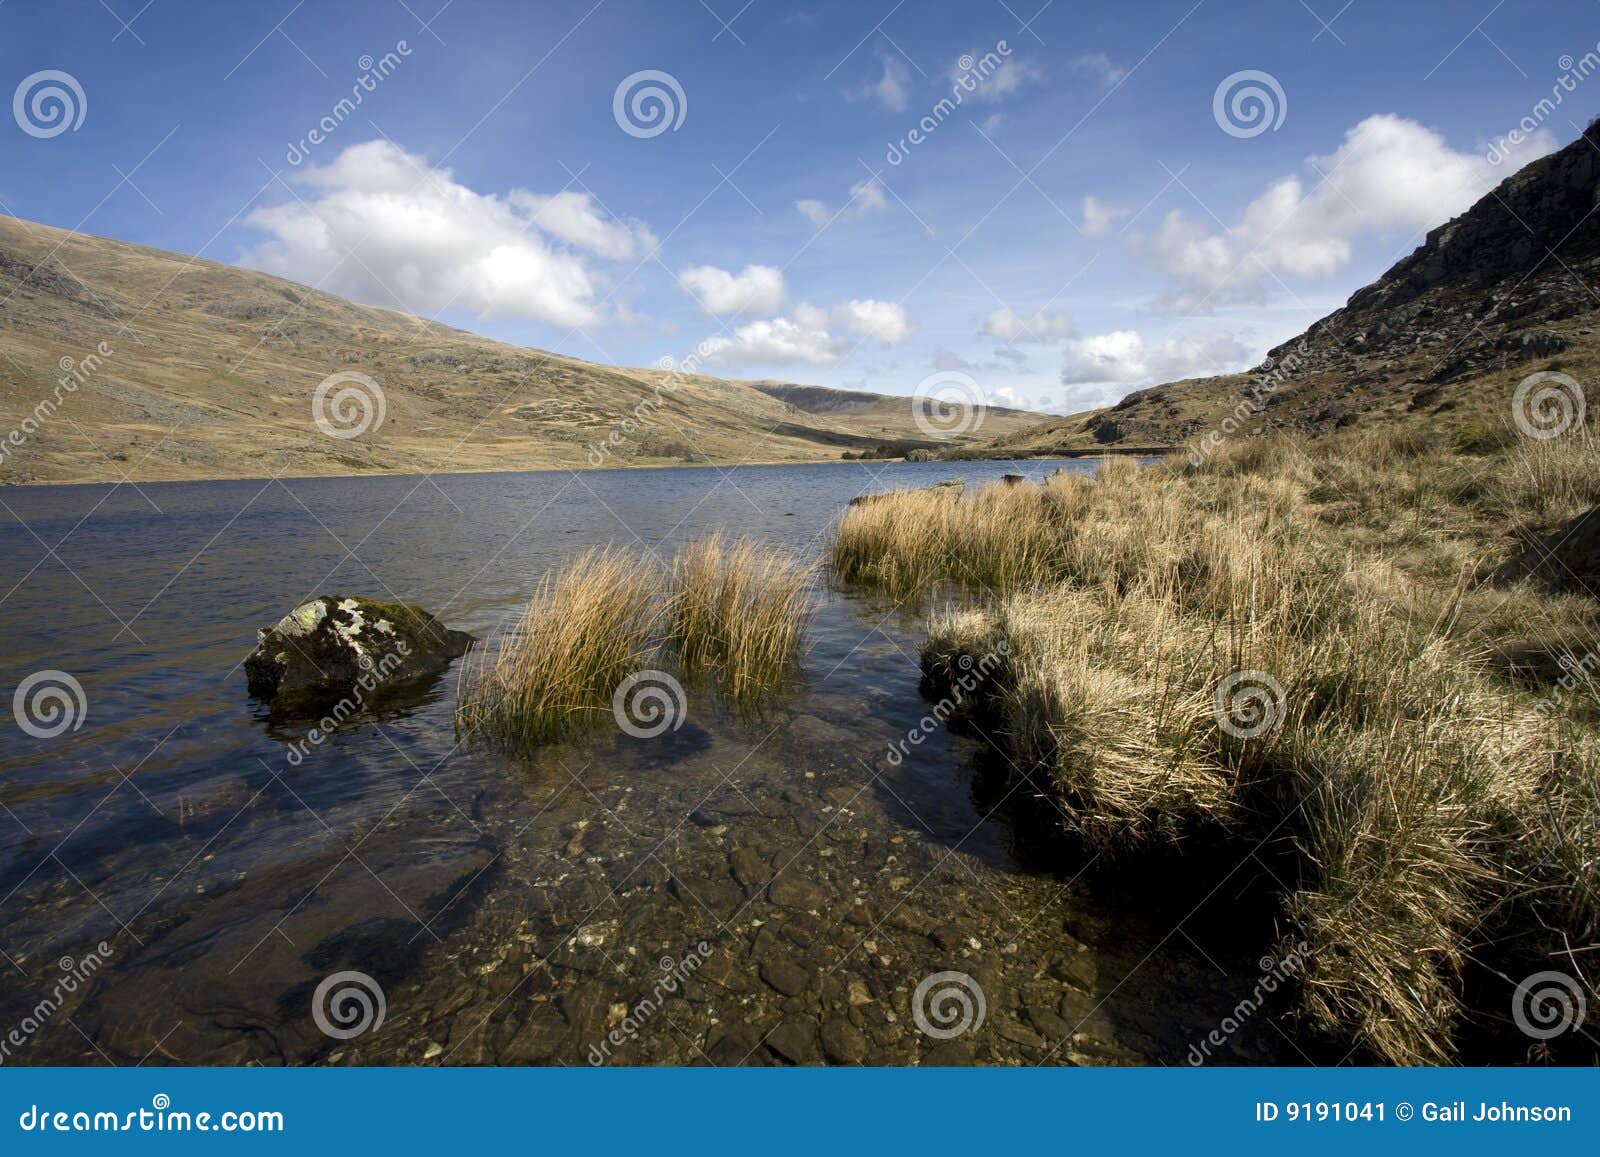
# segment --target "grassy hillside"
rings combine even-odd
[[[355,304],[284,280],[217,263],[0,217],[0,482],[76,481],[517,469],[670,463],[822,460],[892,440],[937,445],[916,427],[908,399],[852,393],[840,408],[814,387],[789,399],[741,382],[601,365],[504,344],[408,315]],[[320,382],[343,370],[362,373],[382,390],[385,417],[356,438],[331,437],[314,421],[313,398]],[[330,416],[337,431],[358,426],[364,383],[345,383],[355,390]],[[1030,426],[1037,416],[998,410],[985,423],[984,434]]]

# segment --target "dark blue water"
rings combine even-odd
[[[633,1040],[624,1063],[682,1062],[745,1050],[730,1024],[846,1015],[862,1022],[867,1061],[913,1062],[925,1046],[896,1005],[923,974],[955,961],[990,977],[992,1017],[1016,1028],[972,1043],[972,1060],[1161,1059],[1182,1053],[1173,1015],[1154,1008],[1174,986],[1204,990],[1207,964],[1153,932],[1111,928],[1082,884],[1023,866],[1009,828],[974,789],[972,743],[938,734],[898,767],[882,755],[919,720],[916,608],[821,588],[802,689],[766,716],[741,718],[692,688],[687,726],[655,742],[606,732],[521,759],[458,743],[451,724],[453,673],[413,704],[348,724],[294,767],[285,752],[303,733],[273,722],[246,694],[242,664],[260,628],[314,594],[354,594],[421,605],[450,625],[486,638],[514,619],[546,571],[584,548],[613,542],[652,552],[719,528],[821,557],[839,513],[856,493],[1055,470],[1056,463],[870,463],[23,488],[0,491],[0,688],[6,697],[38,671],[63,672],[83,688],[77,726],[43,739],[8,718],[0,766],[0,1007],[23,1007],[66,957],[109,946],[98,980],[6,1063],[105,1060],[582,1063],[589,1039],[648,982],[658,959],[705,940],[720,947],[725,980]],[[345,966],[381,981],[389,1008],[383,1028],[344,1045],[318,1032],[306,1014],[315,980]],[[806,883],[797,905],[756,904],[730,864],[738,851]],[[1086,990],[1039,991],[1050,961],[1090,939],[1103,964]],[[826,979],[814,992],[787,995],[762,979],[761,961],[791,956]],[[1071,1009],[1086,1046],[1048,1037]]]

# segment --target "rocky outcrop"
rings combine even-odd
[[[416,607],[355,597],[323,596],[302,604],[272,626],[258,631],[258,646],[244,662],[250,694],[271,703],[275,713],[312,714],[342,699],[353,699],[357,706],[438,676],[474,642],[472,635],[447,628],[430,614]]]
[[[1349,299],[1345,307],[1312,325],[1302,337],[1268,352],[1272,364],[1293,353],[1305,369],[1339,368],[1354,359],[1391,358],[1434,346],[1449,359],[1434,373],[1437,380],[1498,368],[1525,358],[1547,356],[1566,347],[1566,338],[1537,327],[1595,309],[1597,302],[1592,289],[1600,261],[1600,121],[1576,141],[1510,175],[1464,213],[1429,232],[1423,244]]]

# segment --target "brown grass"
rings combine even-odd
[[[614,547],[587,551],[545,578],[517,623],[463,667],[455,718],[459,731],[490,736],[512,747],[525,748],[572,735],[610,717],[614,690],[636,671],[676,664],[686,679],[709,679],[742,708],[776,692],[796,676],[808,617],[811,572],[783,551],[748,541],[730,542],[718,535],[684,547],[667,570],[652,561]]]
[[[614,689],[626,676],[650,665],[663,602],[657,569],[639,558],[611,547],[588,551],[545,578],[520,619],[493,647],[472,653],[481,656],[476,666],[465,668],[456,714],[459,729],[492,735],[512,746],[529,746],[574,733],[609,711]]]
[[[678,552],[672,567],[672,620],[667,640],[684,674],[693,679],[714,672],[727,696],[740,706],[756,703],[774,693],[797,666],[807,620],[813,568],[799,563],[791,553],[743,539],[730,543],[720,534],[690,544]]]
[[[1594,679],[1580,680],[1553,710],[1548,687],[1511,682],[1493,658],[1521,639],[1539,638],[1571,655],[1592,644],[1600,615],[1592,601],[1482,578],[1523,532],[1546,528],[1600,500],[1600,458],[1586,439],[1512,444],[1471,456],[1416,431],[1299,443],[1280,438],[1241,441],[1197,468],[1180,459],[1142,471],[1123,459],[1106,463],[1093,481],[1059,477],[1039,486],[984,489],[960,503],[913,493],[846,512],[832,552],[845,577],[922,591],[950,582],[990,598],[933,624],[923,657],[931,677],[974,647],[1007,644],[1007,676],[992,705],[1012,756],[1044,781],[1067,826],[1092,848],[1124,856],[1207,829],[1247,850],[1268,836],[1297,850],[1285,914],[1313,949],[1303,982],[1302,1009],[1321,1030],[1359,1039],[1375,1057],[1403,1064],[1452,1060],[1463,1015],[1462,972],[1475,959],[1522,969],[1580,972],[1597,939],[1600,770]],[[1282,690],[1274,726],[1244,738],[1215,697],[1232,674],[1265,671]]]

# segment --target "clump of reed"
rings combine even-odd
[[[675,668],[688,680],[705,680],[742,708],[761,701],[795,679],[808,619],[811,571],[786,552],[744,540],[730,541],[718,535],[682,547],[669,566],[643,555],[613,547],[587,551],[544,578],[519,620],[488,647],[474,650],[461,672],[455,717],[459,732],[491,737],[513,748],[526,748],[576,734],[611,717],[615,690],[627,677],[645,669]]]
[[[518,621],[491,647],[470,652],[478,661],[463,668],[456,712],[458,730],[493,736],[513,747],[531,746],[575,733],[593,723],[610,705],[615,687],[634,671],[650,667],[663,606],[659,569],[639,556],[609,547],[585,552],[545,578]]]
[[[737,705],[750,705],[767,697],[798,664],[807,618],[813,568],[800,564],[791,553],[746,540],[729,542],[720,533],[689,544],[677,553],[672,566],[671,620],[666,642],[684,675],[695,679],[714,672],[724,691]]]
[[[1468,465],[1444,438],[1381,432],[1306,443],[1268,437],[1220,447],[1198,466],[1181,459],[1142,471],[1116,461],[1090,481],[982,492],[952,508],[904,495],[880,531],[847,513],[835,545],[861,579],[887,574],[874,549],[917,560],[914,572],[973,589],[979,602],[934,619],[922,654],[926,673],[958,669],[975,648],[1006,648],[1001,683],[989,693],[994,729],[1050,814],[1095,851],[1126,857],[1203,832],[1246,852],[1269,840],[1290,859],[1283,902],[1293,941],[1312,946],[1299,989],[1303,1015],[1324,1032],[1361,1041],[1374,1058],[1404,1064],[1455,1060],[1463,1021],[1504,1019],[1502,1009],[1467,1008],[1465,971],[1490,959],[1515,980],[1558,963],[1575,974],[1600,937],[1600,747],[1593,678],[1552,701],[1550,689],[1510,681],[1484,661],[1484,652],[1545,631],[1593,642],[1598,610],[1527,586],[1490,590],[1479,563],[1509,548],[1508,522],[1545,525],[1600,500],[1600,458],[1578,446],[1509,445]],[[1236,718],[1224,693],[1252,674],[1253,709]],[[1011,552],[1005,565],[988,562],[984,581],[970,582],[966,562],[978,552]],[[1009,519],[1033,524],[1018,536],[991,533]],[[936,509],[938,551],[920,538]]]

